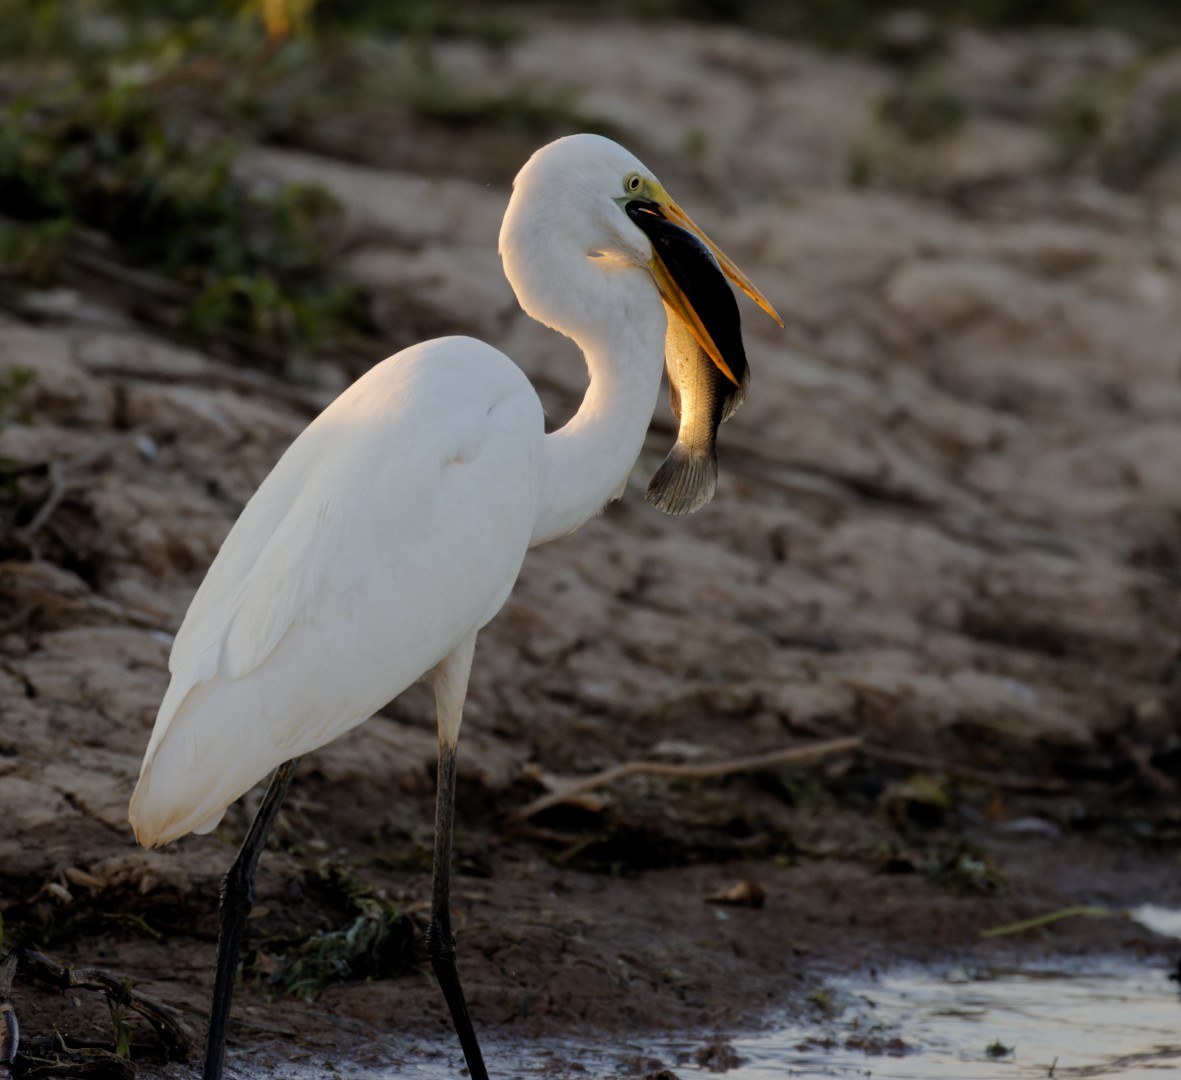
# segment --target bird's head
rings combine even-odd
[[[562,138],[536,151],[518,174],[499,238],[506,273],[523,308],[541,322],[564,331],[579,300],[578,287],[562,291],[562,286],[574,279],[569,268],[580,259],[592,273],[640,272],[649,275],[670,311],[685,322],[710,358],[727,377],[738,385],[745,369],[736,312],[725,278],[735,283],[782,325],[782,321],[760,291],[678,206],[654,175],[635,156],[611,140],[598,135],[582,134]]]

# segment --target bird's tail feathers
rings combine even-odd
[[[208,833],[218,825],[228,805],[251,783],[231,774],[241,771],[230,766],[218,776],[218,783],[211,785],[203,782],[207,772],[198,756],[197,741],[191,737],[189,726],[195,721],[190,711],[196,712],[208,689],[207,683],[187,687],[174,680],[162,704],[129,807],[129,819],[139,843],[148,848],[164,845],[190,832]],[[238,755],[238,762],[247,755]]]

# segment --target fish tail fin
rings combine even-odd
[[[667,514],[678,516],[694,512],[705,506],[714,496],[718,471],[716,454],[711,451],[692,452],[678,442],[666,458],[650,482],[646,491],[646,498],[653,506]]]

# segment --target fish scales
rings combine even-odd
[[[742,402],[749,379],[749,368],[744,373],[743,385],[737,387],[720,371],[697,341],[691,330],[678,319],[670,318],[666,341],[666,365],[669,381],[670,407],[680,423],[676,443],[648,485],[645,498],[657,508],[670,515],[683,515],[700,509],[711,500],[715,491],[718,472],[716,442],[719,425],[731,416]]]
[[[750,376],[741,336],[740,317],[736,301],[728,288],[710,292],[718,298],[707,316],[710,330],[740,381],[736,386],[715,364],[690,328],[667,307],[666,366],[669,381],[670,407],[680,423],[676,443],[648,485],[646,497],[651,504],[669,515],[683,515],[701,509],[714,497],[718,472],[716,442],[719,425],[735,413],[745,398]],[[691,235],[670,225],[654,227],[649,221],[649,236],[674,275],[683,282],[687,277],[724,276],[709,250]]]

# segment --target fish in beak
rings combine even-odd
[[[623,209],[652,242],[653,255],[649,265],[669,312],[665,363],[669,376],[670,405],[680,424],[676,443],[652,479],[645,494],[649,502],[667,514],[680,515],[696,511],[712,500],[717,480],[716,436],[719,426],[735,412],[744,399],[750,375],[744,351],[738,306],[725,278],[733,280],[780,323],[772,307],[749,280],[661,190],[662,200],[638,199],[628,202]]]
[[[744,365],[741,384],[732,384],[701,347],[691,329],[670,312],[666,337],[666,367],[668,372],[670,405],[679,423],[676,443],[652,478],[646,490],[646,499],[661,512],[677,516],[694,512],[707,504],[714,495],[718,475],[717,434],[719,426],[735,412],[744,399],[749,377],[749,368]]]
[[[666,304],[691,330],[704,351],[735,386],[742,382],[741,374],[731,365],[731,356],[741,366],[745,366],[737,309],[724,278],[734,282],[782,327],[784,323],[761,291],[706,235],[655,181],[647,180],[640,196],[625,202],[624,209],[630,219],[647,235],[654,251],[648,265]]]

